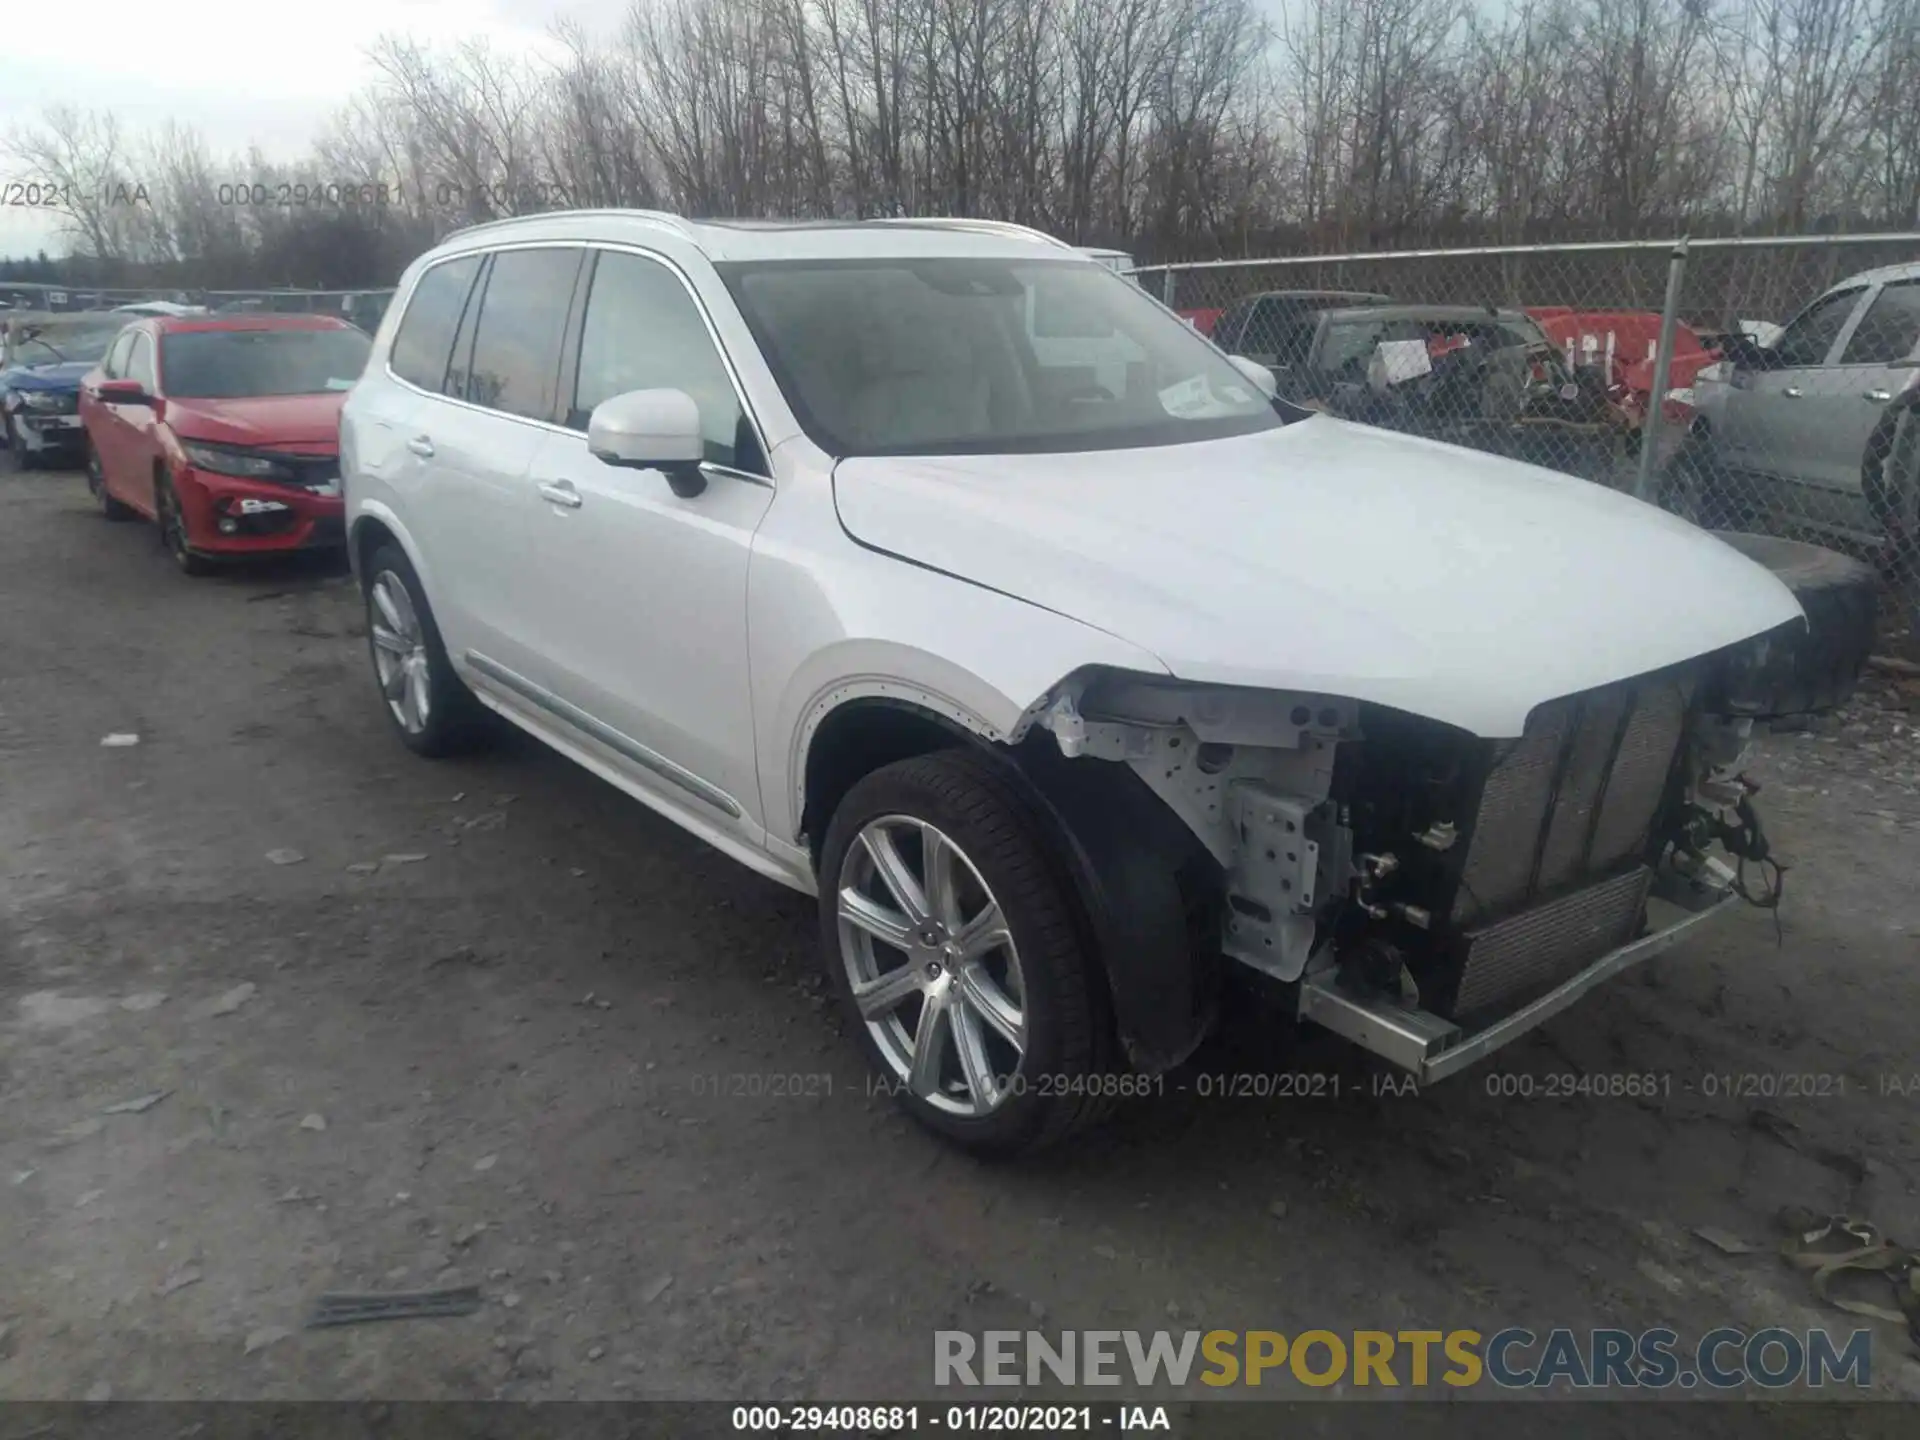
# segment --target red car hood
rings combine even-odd
[[[167,399],[165,420],[181,439],[238,445],[311,449],[337,447],[340,415],[346,392],[236,399]]]

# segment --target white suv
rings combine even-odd
[[[459,233],[409,267],[342,418],[342,455],[354,563],[367,598],[371,660],[398,735],[422,755],[455,747],[487,710],[502,715],[753,869],[819,898],[825,965],[881,1078],[922,1121],[974,1148],[1014,1151],[1050,1140],[1189,1057],[1232,982],[1243,981],[1429,1081],[1476,1060],[1719,909],[1733,891],[1713,844],[1765,855],[1746,791],[1729,781],[1767,632],[1802,623],[1795,596],[1764,569],[1687,523],[1596,486],[1498,458],[1297,411],[1271,398],[1264,368],[1227,357],[1126,279],[1045,235],[982,221],[732,224],[606,210],[512,219]],[[1064,348],[1035,335],[1036,317],[1077,338]]]

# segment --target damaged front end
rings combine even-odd
[[[1216,864],[1218,952],[1294,989],[1298,1013],[1431,1082],[1471,1064],[1567,1007],[1605,980],[1671,946],[1735,899],[1777,904],[1777,878],[1740,764],[1751,721],[1736,697],[1745,647],[1538,705],[1518,739],[1493,740],[1395,709],[1325,696],[1200,687],[1135,676],[1094,673],[1057,689],[1032,716],[1066,755],[1125,763],[1194,836]],[[1749,864],[1773,881],[1750,883]]]

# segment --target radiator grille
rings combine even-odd
[[[1669,674],[1608,687],[1540,705],[1530,717],[1524,735],[1493,767],[1484,785],[1451,913],[1455,925],[1479,921],[1559,890],[1581,877],[1614,871],[1643,847],[1656,814],[1682,734],[1690,696],[1689,679]]]
[[[1451,1012],[1462,1017],[1551,988],[1594,960],[1635,937],[1652,877],[1652,869],[1642,865],[1624,874],[1464,934],[1465,959]]]

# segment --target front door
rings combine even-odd
[[[677,273],[641,253],[595,251],[563,433],[549,433],[533,458],[528,484],[540,512],[526,549],[542,557],[537,579],[517,595],[534,646],[550,659],[565,718],[617,754],[624,769],[641,784],[723,826],[753,830],[759,810],[746,625],[747,576],[753,537],[774,496],[759,438],[696,301]],[[609,466],[588,453],[585,431],[593,407],[616,394],[657,387],[684,390],[699,406],[706,440],[706,489],[693,497],[676,496],[660,472]]]
[[[1805,402],[1819,388],[1821,375],[1868,290],[1862,286],[1822,296],[1788,324],[1774,350],[1776,365],[1766,370],[1739,370],[1733,377],[1715,438],[1720,454],[1732,467],[1798,481],[1806,429],[1813,416]]]

